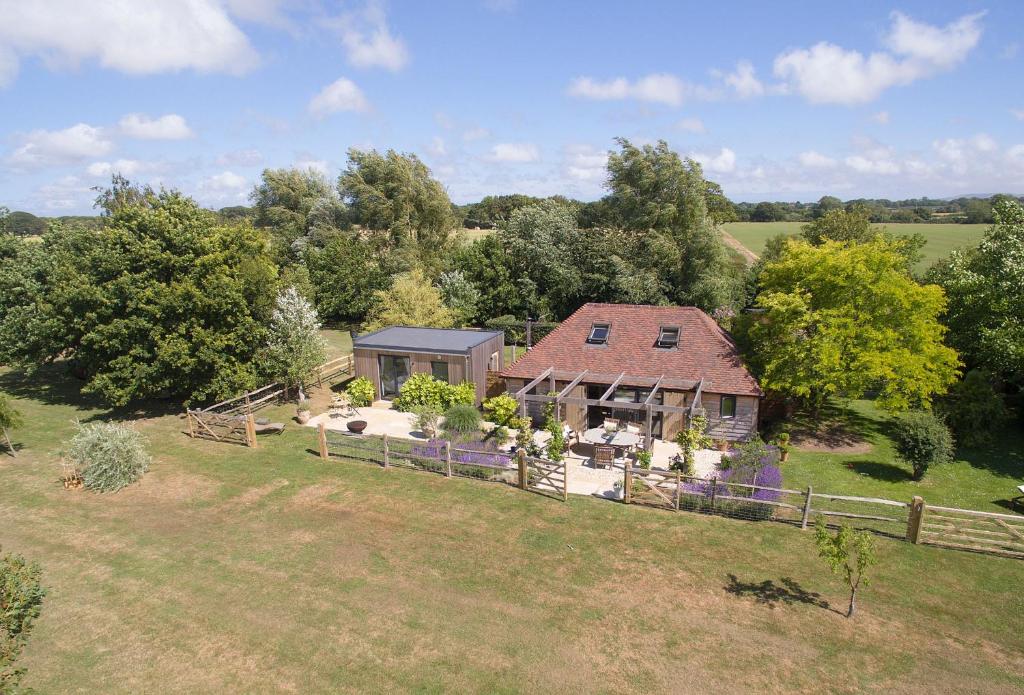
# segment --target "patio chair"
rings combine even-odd
[[[614,448],[609,446],[595,446],[594,464],[595,468],[601,466],[609,468],[614,467],[616,457]]]
[[[638,434],[640,433],[640,429],[639,425],[631,423],[626,424],[626,431],[630,433]]]

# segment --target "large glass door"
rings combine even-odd
[[[410,375],[410,361],[408,357],[392,355],[379,355],[379,369],[381,381],[381,398],[390,399],[397,396],[401,387]]]
[[[605,419],[615,419],[624,424],[632,424],[638,426],[642,432],[645,428],[646,413],[645,409],[605,407],[590,405],[588,409],[588,428],[600,427]],[[616,390],[612,398],[613,401],[632,403],[641,403],[645,402],[650,393],[650,389],[643,389],[624,387]],[[661,438],[662,434],[663,414],[655,411],[652,415],[652,437]],[[607,389],[605,385],[587,384],[587,399],[599,399]],[[656,405],[663,405],[662,392],[658,391],[652,403]]]

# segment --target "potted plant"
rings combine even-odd
[[[637,453],[636,457],[638,466],[643,469],[650,469],[653,455],[651,451],[646,450],[642,450]]]
[[[613,498],[619,500],[624,500],[624,484],[622,480],[615,480],[613,484]]]
[[[784,462],[788,460],[791,446],[790,443],[790,436],[788,432],[781,432],[776,439],[776,444],[780,453],[780,462]]]
[[[308,423],[311,418],[311,415],[309,402],[307,398],[302,398],[298,401],[297,410],[297,418],[299,423],[304,425]]]
[[[728,440],[724,439],[720,439],[716,441],[717,449],[721,452],[727,452],[729,448],[729,444]]]

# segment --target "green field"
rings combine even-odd
[[[29,669],[24,685],[40,692],[434,692],[541,693],[706,691],[767,692],[1016,692],[1024,689],[1023,562],[913,545],[880,537],[876,579],[862,591],[856,619],[843,618],[845,591],[815,555],[811,535],[794,527],[648,509],[575,496],[567,504],[501,485],[342,461],[320,462],[313,432],[290,423],[282,436],[262,439],[257,450],[187,438],[183,422],[168,404],[113,413],[78,392],[79,384],[49,366],[34,377],[0,371],[0,389],[14,395],[27,424],[15,432],[19,458],[0,455],[0,543],[41,563],[48,592],[42,613],[19,665]],[[154,465],[142,481],[114,495],[64,490],[59,482],[59,450],[78,420],[112,417],[132,417],[150,442]],[[788,474],[797,485],[826,474],[835,485],[851,482],[840,457],[819,461],[800,454]],[[281,406],[264,414],[287,421],[294,406]],[[906,496],[909,486],[886,491]]]
[[[927,243],[923,250],[924,258],[918,269],[926,269],[935,261],[948,255],[953,249],[973,245],[978,242],[989,225],[979,224],[941,224],[905,223],[882,225],[890,232],[896,234],[907,234],[920,233],[926,237]],[[724,225],[725,231],[742,243],[745,247],[757,254],[762,253],[766,239],[781,233],[798,234],[804,222],[733,222]]]

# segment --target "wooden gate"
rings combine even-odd
[[[565,461],[553,462],[520,454],[518,457],[519,467],[520,488],[559,498],[565,502],[568,498],[567,482],[568,484],[567,467]]]
[[[1024,517],[1011,515],[926,505],[922,503],[920,507],[920,519],[917,537],[908,539],[915,542],[1024,559]],[[908,530],[908,536],[912,536],[914,529]]]
[[[654,470],[634,468],[627,463],[624,474],[624,501],[628,503],[648,505],[678,511],[680,507],[680,494],[682,483],[682,477],[679,471]]]
[[[251,413],[242,414],[238,413],[226,414],[201,410],[190,410],[186,411],[190,436],[222,442],[233,443],[251,447],[255,447],[255,422]]]

